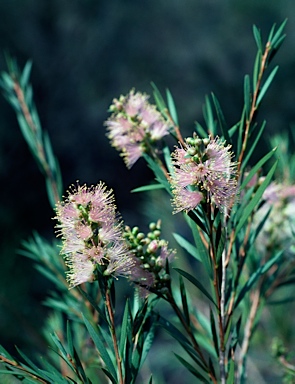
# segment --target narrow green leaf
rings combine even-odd
[[[255,243],[255,239],[256,240],[259,234],[263,228],[271,212],[272,208],[273,207],[270,207],[257,226],[251,233],[249,237],[248,245],[249,245],[247,249],[248,249],[248,252]]]
[[[34,135],[32,133],[25,119],[22,114],[17,114],[17,118],[18,122],[21,132],[29,147],[34,156],[38,156],[36,154],[36,147]]]
[[[280,47],[285,39],[286,38],[286,34],[282,35],[273,45],[273,49],[272,53],[275,52],[277,52]],[[273,57],[275,55],[272,55],[272,59]]]
[[[279,66],[276,66],[272,71],[267,79],[263,85],[259,93],[259,95],[256,102],[256,107],[258,107],[260,103],[268,89],[272,82],[278,70]]]
[[[101,320],[102,320],[106,323],[104,324],[108,324],[107,318],[106,317],[104,311],[100,308],[99,307],[96,302],[89,294],[82,290],[80,286],[77,287],[78,290],[83,296],[92,306],[98,313]]]
[[[60,340],[56,334],[54,333],[50,335],[55,345],[57,346],[58,350],[59,351],[54,351],[59,355],[63,358],[63,359],[69,366],[73,371],[73,368],[71,362],[69,361],[68,354],[65,348],[62,344]]]
[[[203,108],[203,112],[204,118],[205,119],[208,131],[209,132],[214,135],[216,134],[216,128],[214,120],[212,108],[208,96],[206,96],[205,99],[205,104]]]
[[[143,333],[141,333],[141,337],[145,337],[142,350],[140,356],[140,364],[138,368],[142,367],[143,364],[152,346],[155,334],[155,329],[156,331],[154,324],[152,324],[149,329],[147,333],[148,334],[143,335]]]
[[[167,107],[166,104],[159,90],[156,85],[152,82],[151,84],[153,89],[154,89],[153,95],[158,108],[162,114]]]
[[[164,146],[164,148],[162,149],[166,165],[167,168],[169,173],[172,174],[173,172],[173,167],[172,163],[171,154],[170,150],[168,146]]]
[[[47,161],[49,165],[50,169],[53,173],[53,174],[55,173],[56,165],[56,159],[53,152],[50,139],[48,133],[46,132],[44,132],[44,147]]]
[[[119,344],[120,354],[123,358],[124,352],[124,351],[127,339],[127,330],[130,325],[129,312],[129,301],[127,298],[125,306],[124,311],[121,328],[120,333],[120,340]]]
[[[235,366],[234,361],[231,359],[229,363],[228,375],[226,383],[229,384],[234,384],[235,382],[235,369],[234,371]]]
[[[16,349],[19,354],[22,358],[28,365],[27,367],[26,365],[26,369],[33,373],[37,373],[39,377],[40,375],[41,370],[40,368],[36,366],[36,364],[31,361],[17,346]],[[23,363],[22,365],[24,365]]]
[[[245,168],[253,153],[261,136],[264,131],[264,129],[266,125],[266,121],[263,121],[263,122],[258,132],[255,137],[255,139],[253,143],[248,151],[247,155],[246,156],[243,161],[242,166],[242,170],[245,169]]]
[[[54,210],[56,206],[56,201],[54,192],[52,188],[52,180],[46,177],[45,181],[46,185],[46,189],[48,198],[50,205]]]
[[[184,213],[184,217],[192,231],[195,229],[201,230],[205,233],[208,234],[209,230],[208,229],[208,225],[206,225],[206,217],[205,219],[203,210],[199,204],[194,210]]]
[[[91,382],[87,377],[85,372],[81,361],[77,352],[75,348],[73,348],[73,358],[75,362],[76,374],[81,378],[83,383],[87,384],[91,384]]]
[[[5,95],[4,93],[4,96],[8,102],[9,103],[10,103],[12,107],[17,114],[22,114],[21,107],[18,100],[16,96],[9,94]]]
[[[238,133],[237,150],[237,154],[241,153],[242,145],[244,130],[245,125],[247,117],[246,114],[246,109],[245,105],[244,105],[240,122],[238,124]]]
[[[245,206],[244,212],[236,228],[235,235],[237,235],[253,211],[256,206],[259,202],[265,190],[269,184],[275,171],[277,163],[277,160],[268,173],[263,182],[259,187],[256,192],[252,199],[246,207]]]
[[[257,46],[258,50],[262,51],[262,44],[260,31],[258,29],[254,24],[253,27],[253,33]]]
[[[194,367],[184,359],[180,356],[178,354],[174,353],[177,358],[189,371],[203,383],[210,384],[210,380],[209,382],[201,373],[197,371],[195,367]]]
[[[213,313],[210,307],[210,317],[211,331],[213,339],[214,346],[217,358],[218,356],[219,358],[219,348],[218,337],[217,335],[215,321]]]
[[[170,114],[175,124],[178,126],[178,118],[176,109],[174,101],[172,96],[169,90],[167,88],[166,92],[166,95],[167,99],[168,107]]]
[[[208,137],[208,133],[197,121],[195,125],[195,129],[196,131],[198,136],[202,138],[206,138]]]
[[[100,354],[102,359],[106,365],[110,375],[109,377],[111,376],[113,377],[113,381],[116,382],[114,378],[118,377],[117,376],[115,368],[113,363],[108,352],[101,339],[101,333],[97,330],[99,329],[95,329],[82,312],[83,319],[89,333],[97,349]]]
[[[209,372],[214,375],[215,378],[216,376],[215,369],[211,358],[209,355]]]
[[[170,185],[163,171],[160,167],[159,164],[155,163],[157,162],[148,156],[149,155],[143,154],[143,156],[149,167],[150,167],[153,172],[155,176],[155,180],[159,183],[171,194],[171,190]]]
[[[22,74],[20,78],[20,84],[22,88],[25,88],[26,84],[27,85],[30,75],[32,67],[32,62],[30,59],[26,64],[23,70]]]
[[[224,248],[226,237],[224,229],[222,232],[221,230],[220,240],[219,238],[218,245],[216,255],[216,261],[218,265],[221,257],[224,250]]]
[[[267,41],[270,42],[272,41],[274,32],[275,30],[276,24],[275,22],[272,26],[272,27],[268,36],[268,37]]]
[[[240,315],[240,316],[233,328],[232,335],[231,333],[230,346],[229,352],[230,354],[230,350],[235,351],[236,348],[238,344],[240,331],[242,322],[242,315]],[[230,356],[229,357],[230,359]]]
[[[228,135],[229,133],[230,138],[235,134],[239,127],[240,123],[237,123],[228,130]]]
[[[262,54],[260,50],[259,50],[256,55],[255,62],[254,61],[253,78],[253,90],[255,90],[257,86],[258,80],[259,75],[261,67],[261,54]]]
[[[199,261],[201,261],[201,259],[198,253],[198,249],[188,241],[180,235],[175,233],[173,233],[173,236],[178,244],[184,249],[191,255],[196,259]]]
[[[244,80],[244,100],[246,115],[247,119],[249,118],[251,105],[251,96],[250,83],[250,79],[249,75],[245,75]]]
[[[162,184],[156,183],[157,184],[152,184],[136,188],[130,191],[133,193],[144,192],[148,191],[161,189],[165,189],[165,188]]]
[[[217,307],[217,306],[213,298],[212,297],[201,283],[193,276],[189,274],[189,273],[178,268],[174,268],[177,272],[186,278],[203,293],[213,304]]]
[[[267,272],[282,256],[284,252],[280,251],[272,258],[262,266],[255,271],[251,276],[246,283],[240,292],[235,302],[234,307],[235,308],[236,308],[244,297],[246,293],[250,290],[259,277]]]
[[[215,108],[219,124],[222,134],[224,138],[228,144],[232,144],[231,138],[230,138],[228,130],[228,127],[226,123],[225,118],[224,116],[218,100],[214,94],[212,92],[211,94]]]
[[[188,340],[184,334],[169,321],[161,316],[159,315],[158,314],[157,323],[157,324],[161,326],[174,338],[186,349],[190,347],[191,345],[190,341]]]
[[[240,188],[242,191],[251,180],[258,171],[274,154],[276,150],[276,149],[277,148],[273,149],[268,153],[252,168],[251,169],[247,176],[243,181]]]
[[[118,384],[117,380],[111,375],[109,371],[108,371],[104,368],[102,368],[102,370],[105,374],[110,380],[112,383],[113,384]]]
[[[0,355],[1,355],[7,358],[12,361],[16,361],[15,360],[7,351],[1,344],[0,347]]]
[[[69,352],[70,356],[73,356],[74,354],[74,349],[73,344],[72,333],[70,328],[70,324],[68,320],[67,322],[67,339]]]
[[[181,292],[182,306],[184,315],[186,319],[186,322],[189,326],[190,322],[190,317],[187,300],[186,291],[184,283],[181,275],[180,274],[179,278],[180,294]]]
[[[137,333],[139,333],[141,328],[142,328],[147,314],[148,308],[148,302],[147,299],[144,303],[144,304],[138,311],[135,316],[133,324],[132,336],[135,337]]]
[[[211,266],[211,262],[209,258],[208,252],[203,243],[201,237],[199,233],[199,230],[194,222],[190,219],[189,224],[192,230],[197,250],[201,260],[205,268],[207,273],[211,280],[213,279],[213,274]]]
[[[33,99],[33,90],[32,86],[28,84],[25,89],[23,89],[25,97],[25,100],[28,107],[31,111],[31,113],[34,108]],[[33,120],[35,123],[34,119]]]
[[[231,335],[231,331],[232,321],[233,321],[232,316],[230,316],[229,323],[228,323],[225,331],[225,335],[224,339],[225,345],[226,345],[229,339],[230,333]]]
[[[35,127],[37,131],[39,141],[43,140],[42,139],[42,129],[38,113],[34,104],[31,107],[31,113],[32,119],[34,123]]]
[[[8,91],[8,92],[14,89],[14,82],[10,75],[8,73],[4,72],[1,73],[1,74],[4,85],[4,87],[2,87]]]
[[[283,29],[284,29],[287,22],[287,19],[285,19],[280,26],[274,36],[269,39],[269,42],[270,40],[272,46],[276,45],[277,41],[282,37],[281,35],[283,31]]]

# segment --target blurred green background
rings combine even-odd
[[[108,116],[107,110],[113,98],[126,93],[133,87],[140,91],[153,92],[149,82],[154,81],[161,91],[169,88],[175,99],[183,132],[190,136],[196,120],[202,122],[202,107],[205,95],[214,92],[219,100],[229,124],[234,124],[240,117],[243,100],[243,78],[246,73],[251,73],[256,52],[256,47],[252,33],[252,25],[257,24],[265,39],[273,23],[279,24],[288,17],[286,40],[276,60],[281,68],[262,106],[260,116],[267,121],[267,136],[289,129],[295,118],[295,0],[85,0],[81,1],[49,0],[0,0],[0,70],[7,70],[3,52],[8,52],[17,59],[21,68],[29,58],[33,60],[32,81],[35,99],[43,127],[49,132],[64,178],[65,189],[77,180],[91,184],[102,180],[115,190],[117,205],[125,221],[131,225],[147,223],[148,208],[142,195],[130,195],[130,190],[145,183],[151,176],[142,160],[138,163],[128,172],[118,154],[109,144],[103,123]],[[48,310],[41,305],[45,295],[52,286],[36,272],[31,262],[17,254],[23,239],[27,239],[34,229],[50,241],[54,236],[53,214],[47,200],[44,182],[21,135],[13,111],[4,99],[0,96],[0,174],[1,180],[0,221],[1,246],[0,251],[0,342],[12,351],[14,343],[30,354],[45,347],[39,333]],[[273,325],[281,321],[277,312]]]

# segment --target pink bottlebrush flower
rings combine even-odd
[[[167,261],[165,260],[172,261],[175,255],[176,251],[168,248],[168,242],[161,240],[160,243],[160,248],[161,246],[160,253],[160,254],[157,260],[158,264],[160,260],[165,263]]]
[[[71,288],[77,285],[95,280],[95,269],[99,267],[102,274],[109,275],[129,275],[134,262],[132,256],[129,252],[122,236],[122,223],[118,220],[114,203],[114,197],[111,190],[107,190],[107,188],[102,182],[97,185],[89,188],[86,185],[74,187],[69,191],[68,196],[64,201],[58,204],[56,210],[57,214],[56,219],[60,222],[57,225],[57,234],[62,237],[63,243],[61,253],[64,255],[66,263],[69,268],[67,275],[67,279]]]
[[[106,250],[107,254],[107,258],[109,261],[107,268],[104,273],[105,275],[124,276],[129,276],[132,272],[132,268],[134,267],[135,263],[134,259],[129,251],[125,242],[117,242]]]
[[[198,191],[191,191],[185,188],[180,188],[178,189],[174,188],[173,191],[174,196],[173,201],[174,209],[173,213],[177,213],[183,210],[189,211],[196,208],[196,207],[204,198],[203,193],[202,193]]]
[[[270,211],[269,215],[262,229],[257,238],[256,245],[257,251],[261,254],[273,253],[279,250],[284,250],[286,255],[294,257],[295,253],[295,241],[294,237],[295,227],[295,186],[281,183],[272,182],[266,189],[262,197],[264,201],[264,203],[255,214],[253,223],[254,227],[258,227],[266,214]]]
[[[83,223],[77,225],[77,231],[78,237],[82,239],[84,241],[88,240],[92,237],[93,233],[93,232],[90,225],[87,225]]]
[[[75,253],[79,253],[83,252],[84,246],[84,242],[83,240],[74,229],[70,230],[65,227],[63,232],[62,237],[68,240],[63,242],[62,251],[62,253],[66,255],[69,254]]]
[[[121,156],[123,157],[126,165],[129,170],[143,154],[145,151],[145,149],[143,145],[133,144],[129,144],[127,145],[126,145],[122,152]]]
[[[138,93],[140,92],[134,93],[134,90],[132,90],[125,101],[125,108],[126,114],[132,117],[140,114],[143,109],[144,111],[148,98],[148,96],[144,94]]]
[[[148,152],[153,144],[161,139],[169,133],[169,126],[158,111],[155,106],[148,103],[149,96],[132,90],[126,96],[122,96],[118,99],[114,99],[110,109],[113,113],[106,122],[108,133],[107,135],[111,142],[113,147],[120,151],[128,168],[131,168],[136,161],[146,152]]]
[[[69,282],[70,288],[72,288],[78,285],[82,284],[86,282],[92,282],[94,279],[94,269],[95,269],[94,265],[91,260],[77,257],[75,259],[71,258],[70,257],[67,261],[67,265],[69,268],[69,270],[66,275],[67,277],[67,281]]]
[[[212,139],[211,137],[202,140],[195,135],[193,138],[188,138],[185,143],[184,147],[178,148],[172,154],[172,161],[174,168],[171,178],[172,191],[174,196],[172,202],[174,206],[174,213],[182,211],[189,211],[195,208],[204,199],[209,202],[213,202],[222,211],[226,211],[231,208],[237,195],[238,190],[237,181],[237,163],[232,161],[233,154],[230,150],[231,147],[219,138]]]

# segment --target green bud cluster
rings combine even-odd
[[[195,133],[193,136],[194,137],[187,137],[186,140],[187,144],[189,144],[191,146],[196,148],[196,152],[200,147],[205,146],[205,147],[209,144],[210,140],[209,138],[205,138],[203,139],[199,138]]]
[[[202,139],[200,138],[195,134],[191,137],[186,138],[186,142],[189,146],[187,149],[187,155],[184,157],[187,157],[187,162],[193,162],[198,164],[202,161],[206,160],[204,157],[204,152],[206,148],[210,142],[210,138],[206,138]]]
[[[161,238],[161,222],[159,221],[156,223],[152,222],[149,226],[149,231],[147,234],[140,232],[138,227],[131,228],[128,226],[125,227],[124,235],[123,235],[128,245],[129,249],[134,255],[139,262],[142,269],[146,273],[152,278],[153,284],[151,288],[162,291],[166,289],[171,279],[168,268],[166,267],[167,259],[174,252],[167,248],[168,242]]]

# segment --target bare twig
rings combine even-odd
[[[243,373],[243,371],[245,364],[246,357],[249,347],[250,340],[252,335],[253,327],[258,308],[259,308],[260,300],[260,289],[258,289],[253,292],[251,299],[252,304],[250,310],[249,316],[246,323],[245,328],[244,336],[238,363],[238,371],[239,381],[241,380]]]

